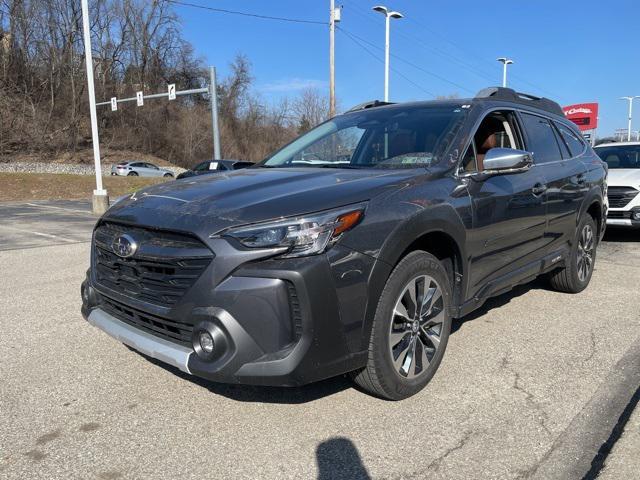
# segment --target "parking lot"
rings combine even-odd
[[[86,202],[57,202],[0,204],[0,372],[0,478],[322,478],[579,478],[600,473],[603,478],[628,478],[640,469],[638,413],[633,414],[632,398],[640,383],[640,311],[638,304],[640,269],[640,232],[609,232],[600,246],[592,283],[583,294],[569,295],[549,291],[540,280],[489,301],[481,310],[456,322],[441,368],[424,392],[402,402],[383,401],[359,392],[343,377],[296,389],[232,386],[203,382],[138,354],[89,325],[81,318],[79,287],[88,266],[90,234],[94,219]]]

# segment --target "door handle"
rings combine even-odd
[[[532,188],[532,193],[537,196],[542,194],[548,189],[547,185],[540,183],[536,183]]]

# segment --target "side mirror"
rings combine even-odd
[[[514,173],[525,171],[530,168],[533,163],[533,158],[531,153],[526,151],[507,148],[492,148],[487,152],[483,161],[484,173],[491,174]]]

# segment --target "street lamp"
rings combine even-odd
[[[625,97],[620,97],[621,100],[626,100],[629,102],[628,119],[627,140],[627,141],[631,141],[631,137],[632,117],[632,110],[633,100],[637,98],[640,98],[640,96],[623,96]]]
[[[506,87],[507,85],[507,65],[513,64],[515,62],[514,61],[505,57],[501,57],[496,60],[504,64],[503,65],[503,76],[502,87]]]
[[[385,22],[386,26],[385,35],[385,72],[384,95],[384,101],[388,103],[389,97],[389,38],[390,20],[391,18],[398,19],[403,18],[402,14],[396,11],[390,11],[387,7],[383,6],[374,6],[373,10],[382,14],[385,15]]]

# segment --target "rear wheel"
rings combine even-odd
[[[413,395],[423,389],[436,372],[445,351],[451,327],[449,308],[451,300],[450,283],[444,268],[437,258],[427,252],[417,251],[409,254],[398,264],[388,279],[378,304],[370,340],[368,366],[352,375],[356,384],[374,395],[393,400],[400,400]]]
[[[582,291],[588,286],[593,272],[595,261],[597,244],[598,240],[596,223],[590,215],[586,214],[580,223],[577,230],[575,239],[567,263],[563,269],[553,273],[550,278],[550,282],[553,288],[560,291],[570,293],[577,293]]]
[[[167,173],[162,176],[165,178],[173,178],[173,175],[169,173]]]
[[[127,176],[138,176],[138,173],[134,171],[132,171],[128,173]]]

